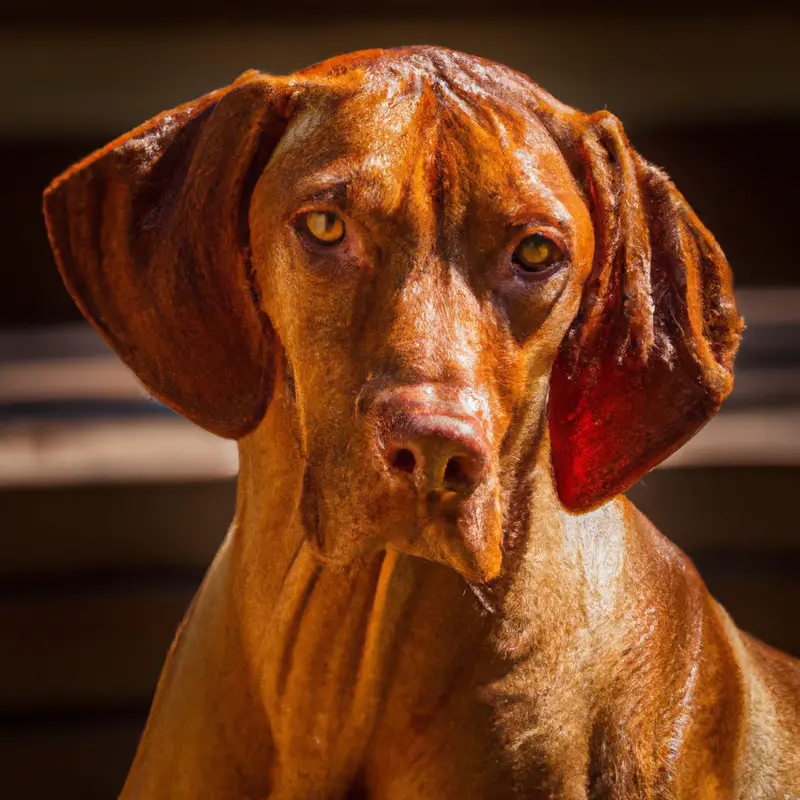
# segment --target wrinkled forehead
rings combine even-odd
[[[422,82],[405,91],[391,92],[384,87],[368,87],[344,96],[317,94],[299,108],[273,158],[299,176],[294,186],[298,194],[313,199],[317,193],[347,194],[348,200],[387,214],[398,210],[413,197],[434,195],[455,214],[487,204],[487,211],[510,216],[525,214],[532,205],[555,217],[569,215],[569,207],[583,197],[561,152],[531,109],[458,94],[431,83]]]

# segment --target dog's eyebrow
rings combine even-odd
[[[571,231],[571,217],[561,205],[554,207],[544,207],[542,202],[534,204],[521,201],[506,211],[507,227],[516,229],[531,226],[545,226],[566,231]]]
[[[344,206],[350,193],[350,189],[351,185],[350,181],[336,181],[328,184],[309,185],[305,191],[301,191],[298,196],[299,202],[304,204],[309,203],[330,203]]]
[[[298,198],[305,202],[317,201],[344,202],[349,194],[352,185],[358,175],[358,168],[344,159],[328,165],[323,169],[305,176],[295,186]]]
[[[566,244],[570,246],[574,243],[575,231],[575,222],[571,214],[557,198],[546,192],[530,191],[531,187],[515,185],[516,192],[505,197],[505,202],[498,204],[495,209],[497,223],[501,224],[509,237],[520,233],[527,229],[542,227],[552,229],[561,233]]]
[[[544,182],[537,180],[531,180],[529,176],[525,176],[521,179],[513,180],[515,192],[509,196],[513,198],[504,211],[511,227],[519,227],[527,225],[545,225],[571,233],[575,223],[565,205]]]
[[[553,190],[548,174],[534,154],[536,150],[533,145],[516,149],[511,155],[512,168],[509,173],[509,179],[513,190],[509,195],[518,199],[508,211],[510,217],[522,220],[526,216],[544,216],[550,218],[545,221],[556,227],[571,228],[572,217],[562,201]],[[582,189],[576,183],[575,187],[579,192]]]

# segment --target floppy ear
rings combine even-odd
[[[665,174],[647,162],[630,147],[619,121],[605,111],[584,119],[570,155],[590,194],[597,243],[593,270],[586,284],[579,314],[562,346],[552,374],[549,416],[555,477],[563,505],[574,511],[589,510],[618,495],[690,438],[716,411],[733,386],[732,367],[742,328],[733,297],[731,273],[721,249]],[[564,143],[564,129],[554,135]]]
[[[248,213],[251,190],[286,125],[287,104],[275,80],[251,71],[228,87],[160,115],[77,164],[53,182],[44,195],[44,210],[51,243],[63,278],[77,305],[150,391],[163,402],[214,433],[236,439],[257,426],[270,399],[273,376],[273,334],[254,297],[250,271]]]

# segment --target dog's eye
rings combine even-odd
[[[312,237],[321,243],[328,245],[338,244],[344,238],[345,228],[344,222],[337,214],[327,211],[313,211],[305,215],[305,226]]]
[[[515,250],[512,260],[527,272],[538,272],[543,270],[562,259],[563,255],[558,247],[553,241],[541,234],[535,233],[522,240]]]

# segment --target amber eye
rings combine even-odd
[[[343,220],[335,213],[327,211],[312,211],[305,215],[305,225],[309,233],[319,242],[328,245],[333,245],[341,242],[344,237],[345,227]]]
[[[541,271],[562,259],[563,255],[558,247],[553,241],[541,234],[535,233],[522,240],[515,250],[513,256],[513,261],[521,267],[523,271],[533,273]]]

